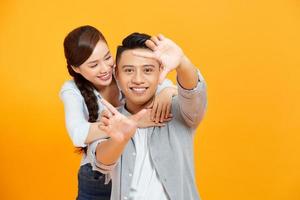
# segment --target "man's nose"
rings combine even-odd
[[[137,70],[134,75],[132,79],[132,82],[136,84],[140,84],[144,82],[144,78],[142,72],[139,70]]]

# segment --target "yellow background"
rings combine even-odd
[[[1,69],[0,88],[1,97],[0,110],[0,200],[23,199],[75,199],[77,183],[77,171],[81,157],[76,154],[65,129],[63,106],[58,96],[61,85],[69,78],[66,68],[62,45],[65,35],[74,28],[81,25],[90,24],[100,29],[106,37],[111,49],[115,54],[115,48],[127,34],[136,31],[153,34],[162,33],[174,40],[183,48],[185,52],[201,70],[208,84],[208,111],[195,139],[195,153],[197,184],[203,200],[300,200],[300,127],[299,123],[300,111],[298,104],[300,99],[299,75],[300,69],[300,0],[221,0],[211,1],[191,0],[179,1],[163,0],[143,1],[139,0],[115,1],[82,1],[74,0],[46,1],[30,0],[26,1],[0,0],[0,65]],[[174,81],[174,73],[169,76]]]

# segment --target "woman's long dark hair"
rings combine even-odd
[[[88,122],[96,122],[98,118],[98,113],[99,107],[97,102],[97,98],[94,92],[94,86],[80,74],[75,72],[72,67],[77,67],[84,63],[88,59],[92,53],[97,43],[101,40],[107,42],[101,32],[92,26],[87,25],[83,26],[77,28],[72,31],[65,37],[64,42],[64,51],[67,64],[67,68],[69,73],[73,78],[76,85],[80,91],[83,97],[88,110],[89,117]],[[86,152],[86,148],[80,148],[79,151],[82,152]]]

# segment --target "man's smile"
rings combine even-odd
[[[144,94],[148,88],[149,87],[129,87],[131,91],[135,94],[140,95]]]

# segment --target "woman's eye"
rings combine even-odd
[[[95,65],[90,66],[90,68],[94,68],[99,64],[95,64]]]
[[[110,56],[109,56],[104,59],[107,60],[108,60],[112,57]]]

